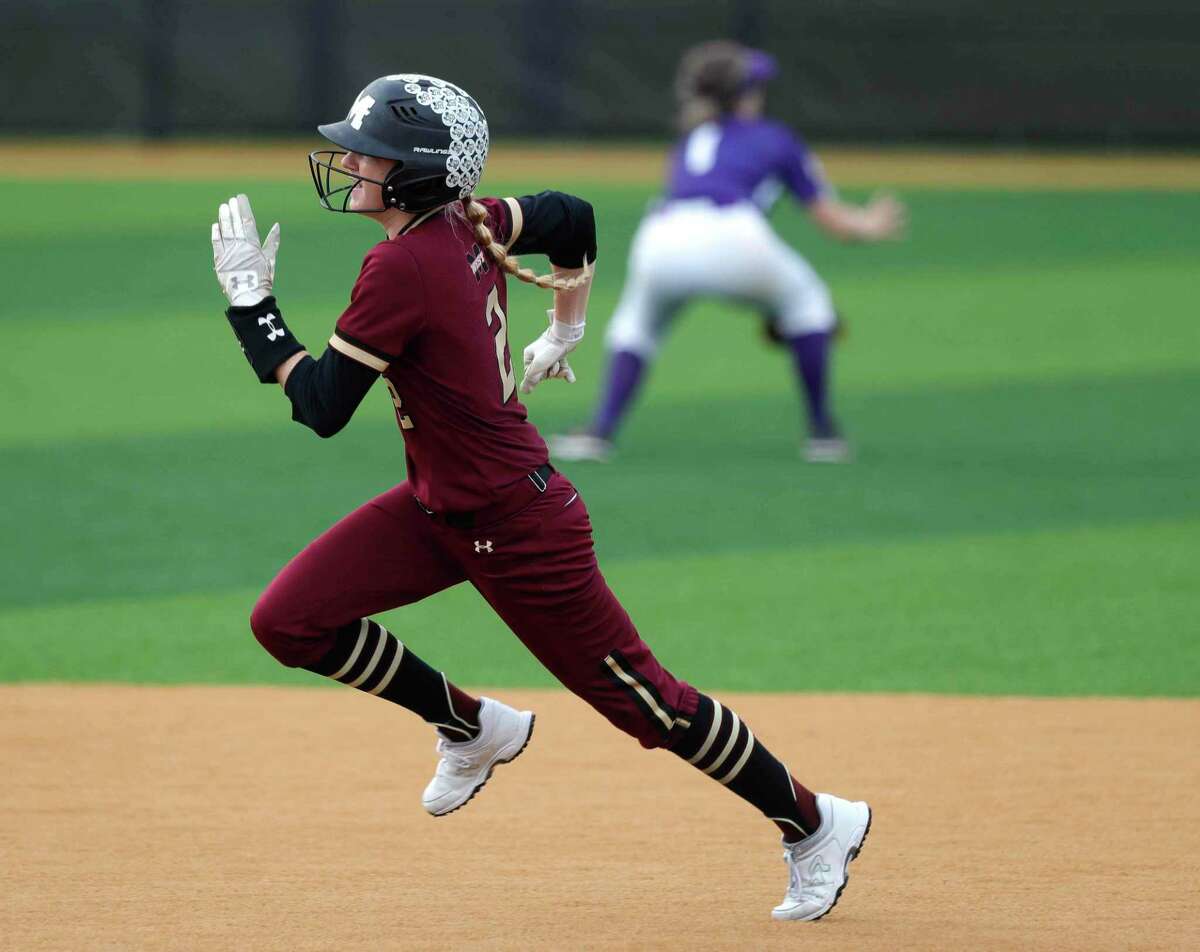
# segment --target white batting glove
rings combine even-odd
[[[280,240],[280,226],[276,222],[260,247],[256,224],[247,195],[240,194],[219,206],[218,220],[211,228],[215,271],[219,283],[231,305],[241,307],[256,305],[271,295],[277,252]]]
[[[584,335],[584,323],[566,324],[555,319],[555,314],[553,310],[547,312],[551,324],[538,338],[525,348],[523,353],[524,375],[520,388],[522,393],[528,394],[543,380],[553,378],[562,379],[573,384],[577,379],[566,358]]]

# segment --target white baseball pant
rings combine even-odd
[[[610,350],[630,351],[647,360],[653,359],[671,319],[682,305],[698,297],[714,296],[742,300],[771,313],[780,332],[787,337],[833,329],[835,313],[829,289],[804,258],[778,237],[757,207],[746,202],[722,207],[703,199],[674,201],[644,218],[632,243],[626,282],[617,308],[608,326],[606,341]]]

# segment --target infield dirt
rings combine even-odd
[[[377,699],[347,691],[274,688],[9,685],[0,687],[0,751],[7,766],[0,817],[0,947],[13,950],[78,949],[783,949],[820,943],[822,949],[1179,949],[1193,946],[1200,929],[1195,887],[1200,878],[1199,703],[1192,701],[993,699],[919,696],[723,695],[802,778],[817,787],[872,801],[876,822],[841,903],[822,923],[779,924],[768,917],[787,881],[772,827],[719,786],[664,752],[645,752],[572,697],[558,691],[504,691],[503,698],[538,711],[537,729],[529,749],[458,813],[436,820],[423,813],[418,798],[435,762],[432,733],[416,719]]]

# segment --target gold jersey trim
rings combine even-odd
[[[523,212],[519,202],[515,197],[506,197],[504,200],[508,206],[511,214],[512,222],[511,234],[506,244],[510,248],[516,242],[520,235],[523,228]]]
[[[329,346],[346,356],[380,373],[386,372],[390,363],[334,334],[329,341]]]

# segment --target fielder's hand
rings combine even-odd
[[[904,233],[907,223],[907,208],[894,195],[884,192],[873,195],[870,201],[862,210],[865,236],[868,240],[879,241],[900,237]]]
[[[582,338],[584,324],[566,325],[555,320],[554,311],[549,311],[550,325],[538,338],[525,348],[523,353],[524,375],[520,388],[522,393],[528,394],[544,379],[554,378],[563,379],[572,384],[577,379],[566,358]]]
[[[219,206],[218,221],[212,225],[211,231],[216,277],[231,306],[244,307],[256,305],[271,295],[280,236],[280,226],[276,222],[260,246],[256,224],[247,195],[240,194]]]

